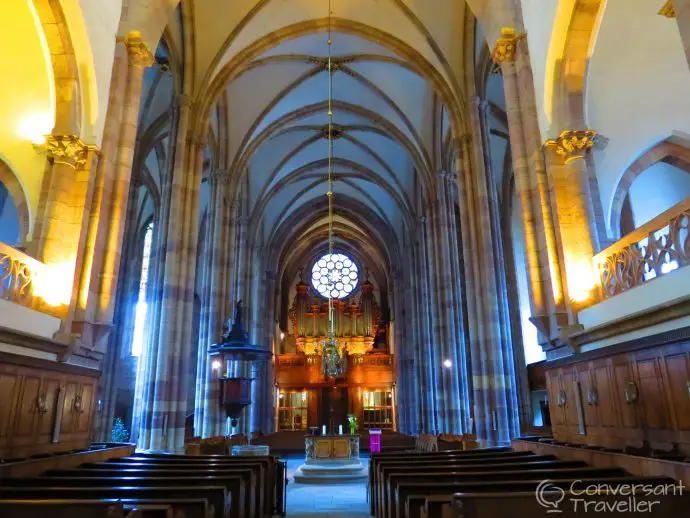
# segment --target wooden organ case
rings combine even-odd
[[[390,324],[383,321],[381,310],[375,298],[373,284],[367,280],[362,283],[359,291],[351,297],[333,301],[335,312],[335,335],[345,346],[344,360],[346,367],[344,374],[336,378],[329,378],[324,375],[319,346],[326,337],[328,326],[328,300],[311,292],[307,284],[300,280],[295,287],[295,296],[289,312],[289,328],[283,340],[276,361],[277,402],[276,409],[276,430],[307,430],[313,427],[327,426],[329,433],[338,433],[340,424],[344,433],[348,430],[347,415],[356,416],[359,430],[373,428],[395,430],[394,360],[388,342]]]

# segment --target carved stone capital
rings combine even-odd
[[[131,31],[123,40],[128,53],[130,64],[139,68],[146,68],[152,66],[155,62],[154,55],[143,40],[139,31]]]
[[[557,139],[548,139],[543,146],[548,147],[554,147],[557,155],[562,157],[566,163],[578,159],[584,158],[587,151],[591,149],[594,143],[597,132],[593,130],[563,130]]]
[[[667,1],[658,13],[659,15],[664,16],[668,18],[675,18],[676,16],[675,9],[672,0],[667,0]]]
[[[523,33],[518,35],[513,28],[504,28],[501,29],[501,37],[496,40],[495,48],[492,53],[492,58],[494,62],[500,65],[506,63],[515,61],[518,40],[519,41],[527,36]]]
[[[86,162],[88,157],[88,151],[98,149],[94,146],[85,144],[80,138],[75,135],[48,135],[46,138],[46,151],[49,157],[56,163],[60,163],[68,165],[76,169],[83,166]]]

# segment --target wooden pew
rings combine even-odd
[[[509,479],[470,481],[457,481],[450,479],[435,479],[422,482],[416,481],[402,481],[397,485],[393,503],[400,503],[389,507],[389,517],[403,517],[408,509],[412,510],[411,502],[407,503],[411,496],[451,495],[455,493],[499,493],[532,492],[533,496],[543,479],[536,477],[532,479]],[[574,488],[583,488],[588,485],[604,482],[614,485],[619,484],[662,484],[673,483],[672,479],[661,477],[637,477],[623,476],[608,478],[602,477],[586,478],[556,479],[551,481],[552,487],[559,487],[565,490],[569,490],[574,483]],[[413,512],[409,517],[422,516]]]
[[[0,487],[0,500],[33,499],[37,500],[46,499],[66,499],[85,500],[108,499],[139,500],[157,500],[152,503],[166,503],[175,506],[175,500],[202,499],[206,500],[208,508],[207,516],[215,518],[230,518],[231,505],[226,488],[220,485],[192,486],[182,486],[156,487],[63,487],[59,486],[51,487]]]
[[[274,500],[264,499],[266,516],[271,516],[275,513],[281,515],[285,515],[286,464],[272,456],[237,457],[218,455],[194,455],[162,454],[136,454],[138,455],[112,459],[108,462],[84,464],[82,468],[100,468],[110,464],[120,467],[126,464],[157,465],[180,465],[202,469],[221,464],[234,464],[259,463],[265,471],[263,475],[267,494],[275,494]]]
[[[515,514],[515,510],[519,509],[519,516],[527,516],[537,518],[545,518],[549,516],[558,516],[562,518],[584,518],[599,514],[594,508],[594,502],[602,502],[612,510],[617,505],[619,510],[609,513],[613,515],[632,518],[642,516],[657,518],[671,518],[687,516],[690,502],[690,494],[662,497],[648,496],[637,490],[637,505],[643,505],[625,513],[624,508],[630,506],[629,496],[612,494],[602,491],[590,496],[574,495],[567,490],[565,494],[558,492],[549,492],[541,493],[545,501],[555,503],[563,496],[564,498],[557,507],[558,513],[554,513],[554,507],[545,507],[538,502],[534,492],[508,493],[461,493],[453,495],[452,504],[447,506],[446,514],[455,518],[501,518]],[[443,507],[439,513],[438,509],[426,512],[426,518],[444,518]],[[580,502],[575,504],[570,498],[583,499],[591,504]],[[648,502],[656,502],[650,506]]]
[[[523,462],[533,460],[555,460],[555,456],[537,456],[530,452],[494,451],[489,449],[484,453],[475,453],[480,450],[469,452],[458,451],[408,456],[388,456],[384,458],[377,458],[370,462],[370,493],[371,513],[375,515],[375,509],[380,503],[380,495],[383,490],[381,483],[384,466],[394,465],[403,466],[413,466],[423,469],[427,466],[440,464],[471,464],[480,465],[503,462],[507,463],[514,462]],[[516,453],[523,453],[522,456]]]
[[[125,518],[125,507],[123,503],[114,499],[88,500],[61,499],[47,500],[23,500],[0,500],[0,517],[15,518],[32,518],[39,517],[62,518]]]
[[[589,467],[552,469],[524,469],[508,470],[504,469],[486,470],[483,466],[472,471],[455,471],[451,468],[447,470],[439,468],[432,472],[404,471],[397,471],[390,473],[386,481],[383,503],[380,509],[382,516],[395,516],[399,509],[398,504],[403,505],[402,501],[396,499],[397,489],[402,483],[413,484],[417,481],[421,483],[436,479],[440,482],[450,481],[454,483],[488,481],[497,481],[560,479],[573,480],[589,478],[597,478],[602,479],[618,477],[622,477],[627,474],[620,468],[593,468]]]
[[[170,508],[173,518],[206,518],[209,514],[210,509],[207,500],[203,498],[167,498],[163,500],[141,498],[137,499],[123,499],[119,500],[126,509],[136,509],[140,510],[145,518],[159,518],[161,506]]]
[[[106,469],[97,468],[83,469],[52,470],[46,473],[45,477],[72,478],[95,477],[99,478],[128,477],[162,478],[171,478],[179,480],[185,478],[202,479],[206,481],[214,481],[218,478],[249,473],[251,478],[246,482],[244,492],[246,501],[242,504],[247,511],[248,518],[259,518],[270,513],[269,506],[270,502],[267,498],[268,491],[265,484],[261,482],[259,466],[250,464],[216,465],[211,469],[192,468],[176,465],[168,465],[162,466],[152,465],[126,464],[124,468]]]
[[[377,506],[381,506],[385,499],[390,499],[390,493],[386,493],[389,486],[391,474],[409,473],[415,475],[430,473],[461,473],[465,471],[502,472],[537,470],[550,469],[554,470],[580,468],[587,468],[587,463],[580,461],[536,460],[526,459],[522,462],[515,462],[507,463],[497,458],[495,462],[469,463],[462,464],[450,463],[444,464],[406,465],[380,466],[377,495]],[[625,473],[619,469],[620,474]]]
[[[8,479],[4,481],[4,487],[85,487],[106,488],[114,486],[123,487],[160,487],[165,488],[171,486],[177,487],[184,486],[189,488],[212,485],[223,486],[227,491],[230,503],[230,510],[229,517],[234,518],[248,518],[254,503],[250,497],[249,488],[250,479],[248,470],[236,474],[214,477],[189,477],[185,476],[175,477],[161,477],[151,476],[131,477],[127,476],[115,477],[39,477]]]
[[[488,448],[483,450],[455,451],[428,453],[419,453],[411,452],[403,453],[384,453],[371,456],[369,466],[369,499],[371,510],[371,515],[375,515],[375,509],[378,504],[377,491],[378,472],[380,466],[389,462],[402,461],[406,464],[415,464],[421,462],[437,461],[442,462],[460,461],[467,462],[484,462],[488,459],[497,458],[505,459],[533,457],[536,456],[531,452],[520,452],[512,451],[508,448]]]

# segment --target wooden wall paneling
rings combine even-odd
[[[74,405],[75,397],[79,388],[78,382],[74,381],[69,381],[64,386],[65,392],[65,396],[62,411],[62,415],[60,431],[60,441],[71,440],[75,425],[75,415],[73,411]]]
[[[614,393],[617,400],[617,407],[619,411],[621,422],[620,424],[623,429],[627,429],[633,431],[639,429],[639,421],[637,411],[637,402],[632,402],[627,400],[626,391],[629,383],[636,383],[637,381],[634,376],[633,367],[627,357],[612,357],[613,380],[612,378],[615,389]],[[631,438],[638,434],[633,433],[624,435]]]
[[[11,445],[14,446],[22,446],[31,444],[35,442],[36,423],[37,411],[36,404],[40,391],[41,383],[41,379],[39,375],[35,373],[27,373],[22,378],[18,406]]]
[[[9,372],[5,369],[0,370],[0,394],[3,394],[0,398],[0,450],[8,446],[12,435],[12,425],[14,421],[14,415],[16,407],[13,402],[17,401],[21,378],[14,372]]]
[[[558,398],[560,390],[560,385],[559,370],[552,370],[554,371],[549,371],[546,377],[547,387],[547,391],[549,402],[550,414],[552,427],[554,430],[564,424],[562,408],[558,404]]]
[[[593,391],[594,385],[594,371],[590,370],[591,366],[589,362],[580,366],[578,373],[581,394],[583,418],[584,418],[585,434],[590,437],[595,437],[599,435],[600,429],[598,406],[597,401],[592,400],[592,396],[597,392]]]
[[[94,391],[93,382],[87,380],[80,386],[79,395],[80,404],[78,409],[75,409],[76,417],[75,431],[79,433],[89,435],[91,431],[91,420],[94,408]]]
[[[58,412],[57,403],[58,391],[64,379],[64,375],[60,375],[56,373],[46,373],[43,378],[39,396],[40,400],[40,405],[37,409],[38,413],[37,420],[37,442],[40,444],[50,444],[52,440],[53,428],[57,410]]]
[[[658,363],[658,357],[653,357],[640,359],[636,362],[637,376],[639,383],[639,402],[638,407],[640,411],[641,425],[644,428],[660,430],[670,428],[670,420],[666,406],[662,381],[661,374]]]
[[[616,410],[616,400],[611,370],[606,361],[594,362],[593,378],[594,388],[596,389],[597,405],[599,422],[602,429],[609,428],[613,428],[619,426],[619,416]]]
[[[682,351],[674,351],[673,353],[664,357],[662,368],[665,372],[666,389],[668,396],[669,407],[672,409],[672,418],[675,429],[681,431],[690,431],[690,354]]]
[[[561,389],[565,392],[566,398],[565,404],[563,407],[566,426],[569,434],[578,434],[578,419],[576,403],[575,383],[576,381],[576,371],[573,366],[565,369],[561,376]]]

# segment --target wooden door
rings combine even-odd
[[[21,384],[19,402],[15,422],[12,444],[13,448],[35,444],[35,438],[37,422],[37,401],[40,393],[41,381],[40,375],[31,373],[27,373],[22,379]]]

